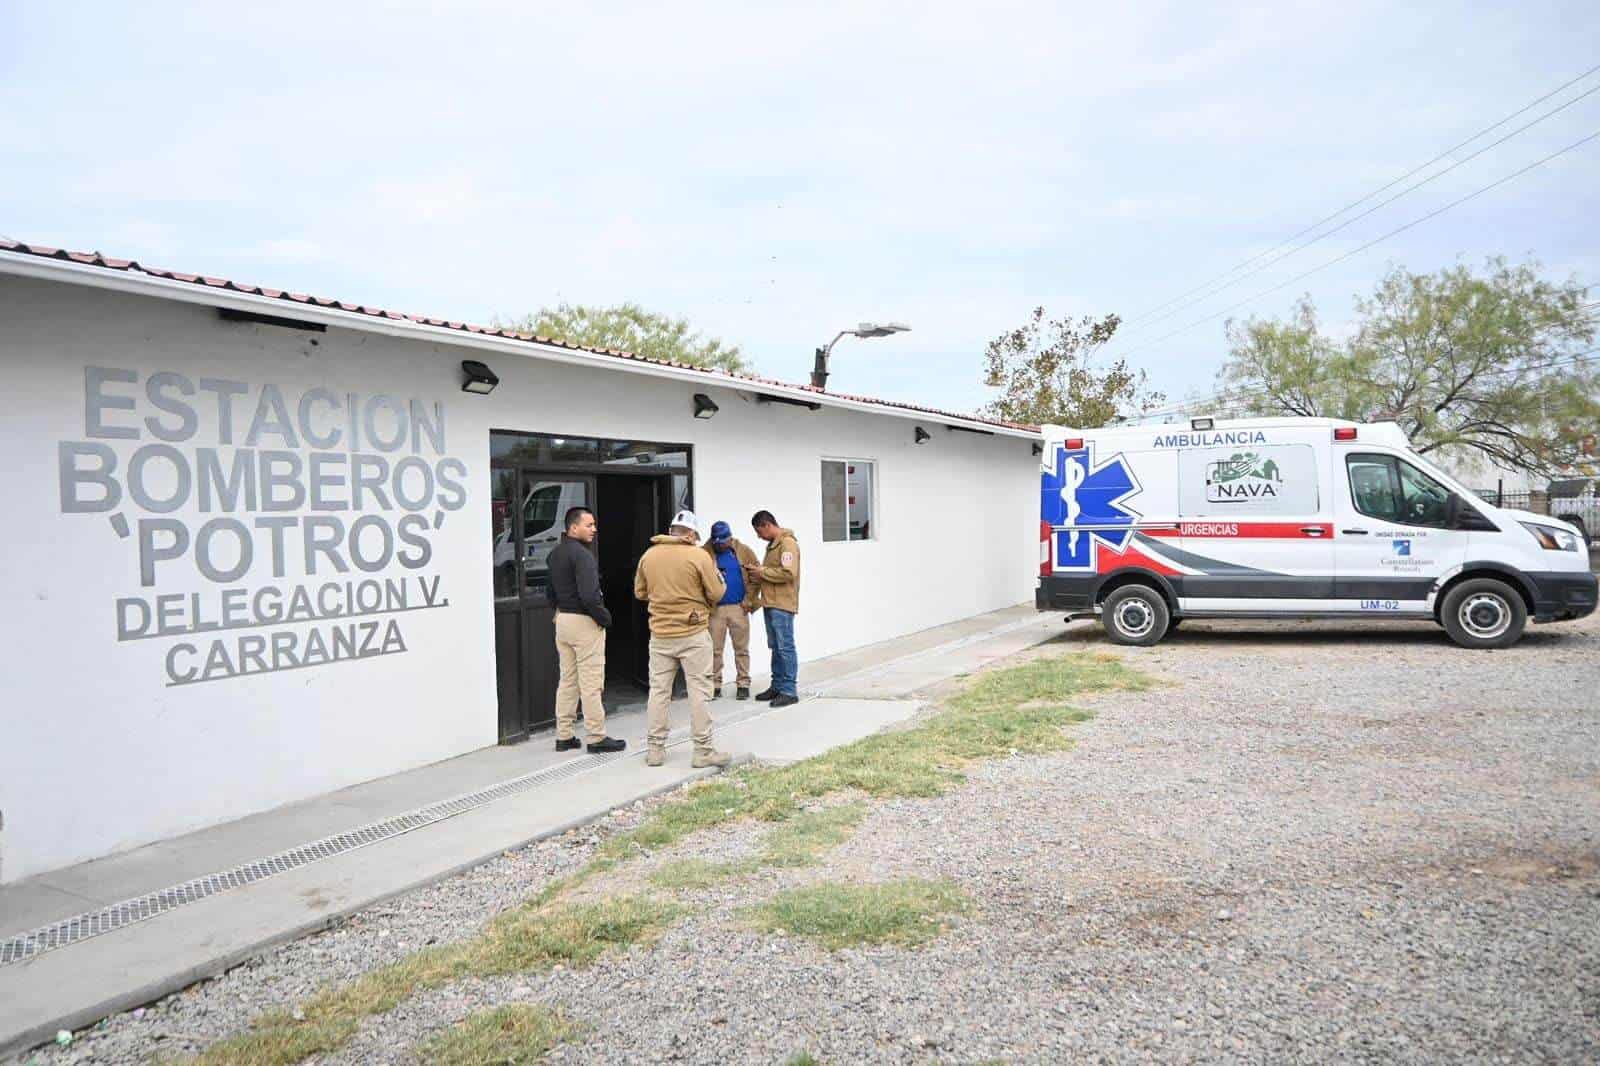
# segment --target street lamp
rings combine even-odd
[[[911,327],[906,324],[897,322],[881,323],[862,322],[856,329],[841,330],[829,343],[826,347],[815,349],[815,360],[811,384],[817,391],[825,391],[827,379],[829,375],[828,359],[835,344],[845,335],[852,335],[861,338],[885,337],[898,333],[910,331]]]

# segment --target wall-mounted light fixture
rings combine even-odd
[[[718,405],[705,394],[697,393],[693,395],[694,415],[695,419],[710,419],[716,415],[719,409]]]
[[[462,391],[477,394],[489,394],[499,383],[499,378],[488,366],[481,362],[472,360],[465,360],[460,364],[464,377]]]
[[[914,429],[914,440],[915,444],[920,445],[925,443],[931,439],[931,435],[922,427],[919,426]]]

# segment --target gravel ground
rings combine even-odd
[[[815,867],[771,872],[692,895],[697,911],[658,942],[579,970],[462,983],[421,996],[369,1025],[332,1062],[413,1062],[418,1041],[475,1009],[511,1001],[553,1003],[593,1027],[587,1041],[555,1050],[550,1062],[781,1062],[805,1048],[825,1062],[1058,1062],[1068,1057],[1597,1061],[1600,1056],[1600,619],[1533,629],[1518,647],[1494,654],[1459,651],[1432,627],[1192,623],[1155,649],[1116,649],[1125,660],[1167,682],[1157,690],[1084,699],[1097,713],[1068,754],[1000,760],[975,769],[965,787],[939,799],[877,803],[855,837]],[[238,1029],[252,1016],[423,945],[470,935],[492,913],[585,859],[601,835],[642,818],[648,802],[618,813],[608,825],[535,846],[362,915],[138,1013],[117,1017],[70,1048],[38,1052],[39,1063],[144,1061]],[[909,875],[952,877],[977,906],[943,939],[921,950],[854,949],[831,955],[805,942],[746,931],[738,911],[783,887],[825,879],[869,881]],[[717,859],[748,856],[758,834],[740,827],[688,840],[675,854]],[[1080,622],[1035,655],[1107,646],[1096,627]]]

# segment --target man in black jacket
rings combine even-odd
[[[606,631],[612,620],[602,598],[597,561],[591,548],[597,529],[594,513],[583,507],[572,507],[565,515],[566,532],[547,558],[551,593],[556,606],[555,635],[560,672],[556,701],[556,751],[579,749],[581,743],[574,733],[580,695],[590,754],[625,750],[626,741],[606,736],[602,698],[604,684]]]

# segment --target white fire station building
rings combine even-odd
[[[801,663],[1030,599],[1038,567],[1036,430],[680,365],[0,239],[0,358],[6,470],[0,625],[5,694],[0,703],[0,882],[8,882],[494,745],[522,740],[551,723],[556,670],[544,563],[567,507],[581,502],[597,512],[602,583],[617,620],[608,639],[608,689],[625,691],[642,677],[648,632],[630,593],[636,557],[680,505],[754,543],[749,516],[767,508],[798,534],[805,566],[797,639]],[[752,653],[759,671],[766,653],[757,623]]]

